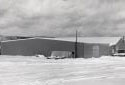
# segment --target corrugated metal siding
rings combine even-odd
[[[4,55],[27,55],[25,56],[29,55],[42,54],[46,56],[50,56],[52,50],[53,51],[74,51],[74,42],[59,41],[55,40],[39,39],[31,39],[26,40],[12,41],[7,42],[3,42],[1,45],[2,49],[1,48],[1,53]],[[78,49],[83,50],[83,48],[81,48],[81,44],[78,44]],[[80,53],[78,54],[83,56],[81,52],[78,52]]]
[[[17,55],[32,56],[37,54],[41,54],[46,56],[50,56],[52,51],[70,51],[74,52],[75,48],[74,50],[74,44],[75,44],[74,42],[62,41],[57,40],[41,39],[29,39],[25,40],[20,40],[14,41],[2,42],[1,45],[1,54],[4,55]],[[80,58],[84,57],[82,58],[91,58],[93,55],[93,46],[98,45],[99,45],[99,53],[100,57],[102,55],[107,55],[110,53],[108,52],[109,46],[104,44],[105,45],[101,44],[92,44],[82,43],[78,43],[78,57]]]
[[[110,49],[109,44],[89,44],[85,43],[84,46],[84,57],[87,58],[96,57],[97,58],[102,56],[103,55],[109,55],[110,53]],[[94,50],[93,47],[95,46],[99,46],[99,56],[94,56],[93,51]]]

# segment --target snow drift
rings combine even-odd
[[[81,58],[77,59],[60,59],[62,60],[47,59],[43,57],[27,56],[0,56],[0,85],[124,85],[125,81],[124,82],[125,76],[125,58],[123,57],[118,57],[104,56],[100,58],[95,58],[85,59]]]

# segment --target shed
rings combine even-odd
[[[121,38],[120,38],[118,42],[115,44],[111,46],[112,51],[111,49],[112,52],[112,55],[119,53],[124,53],[125,56],[125,38],[123,37]]]

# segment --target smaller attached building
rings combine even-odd
[[[121,53],[124,53],[125,56],[125,38],[123,37],[121,38],[120,38],[118,42],[115,44],[111,46],[111,54],[113,55]]]

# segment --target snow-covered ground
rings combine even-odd
[[[51,59],[51,60],[46,59],[42,57],[26,56],[28,57],[20,56],[0,56],[0,85],[124,85],[125,83],[125,58],[123,57],[116,57],[104,56],[100,58],[82,59],[71,59],[55,60]]]

